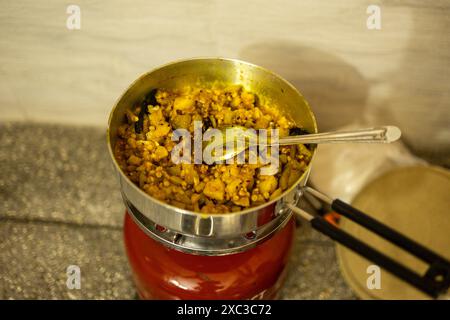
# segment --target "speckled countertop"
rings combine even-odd
[[[135,299],[136,295],[124,252],[121,229],[124,211],[117,182],[108,158],[104,130],[97,128],[40,124],[0,123],[0,299]],[[351,299],[355,297],[342,278],[336,260],[334,243],[306,226],[300,226],[296,236],[296,242],[286,283],[281,293],[282,299]],[[70,265],[79,265],[82,273],[82,290],[69,290],[66,285],[66,268]]]

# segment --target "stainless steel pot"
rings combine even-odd
[[[298,186],[305,186],[310,170],[310,164],[298,181],[277,198],[262,205],[239,212],[223,214],[204,214],[177,208],[154,198],[147,194],[126,177],[119,167],[113,153],[117,137],[118,127],[125,122],[125,111],[140,101],[153,88],[177,88],[195,84],[210,84],[214,82],[243,85],[247,89],[257,94],[261,101],[275,101],[281,111],[294,121],[312,133],[317,133],[317,126],[315,118],[308,104],[300,93],[289,83],[279,76],[261,67],[245,62],[233,59],[215,58],[198,58],[171,63],[144,74],[133,83],[118,100],[110,115],[107,136],[110,155],[117,172],[125,205],[135,220],[149,236],[175,249],[194,254],[211,255],[221,255],[235,253],[252,247],[268,238],[287,223],[293,212],[286,205],[296,203],[300,194]]]

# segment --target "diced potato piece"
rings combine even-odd
[[[156,160],[160,160],[167,157],[168,156],[168,152],[166,148],[162,146],[157,146],[155,152],[154,151],[154,155],[156,159]]]
[[[198,185],[194,186],[194,190],[197,192],[202,192],[202,190],[203,190],[205,186],[205,182],[200,182]]]
[[[175,165],[177,166],[169,167],[167,168],[167,172],[171,175],[176,176],[180,176],[181,170],[180,166],[179,165]]]
[[[198,184],[200,179],[199,178],[198,174],[193,164],[187,164],[183,163],[182,166],[183,177],[185,181],[189,184],[194,184],[194,185]]]
[[[240,105],[241,101],[240,97],[236,96],[237,97],[234,97],[231,103],[232,106],[234,107],[238,107]]]
[[[266,117],[262,116],[263,117],[259,117],[255,123],[255,129],[264,129],[268,128],[270,121]]]
[[[171,123],[174,128],[179,129],[179,128],[188,129],[191,123],[191,119],[192,119],[191,115],[187,114],[183,114],[185,115],[176,115],[172,118]]]
[[[206,183],[203,193],[209,198],[221,201],[224,199],[225,187],[224,183],[220,180],[219,179],[215,179]]]
[[[245,197],[240,197],[240,198],[236,200],[234,198],[232,201],[233,203],[240,206],[247,207],[250,205],[250,198],[247,196],[243,196]]]
[[[255,98],[254,94],[246,91],[242,91],[241,96],[241,98],[244,103],[244,104],[249,105],[253,104],[255,102]]]
[[[194,101],[191,99],[190,98],[181,96],[182,97],[177,97],[174,101],[174,110],[186,111],[191,110],[194,105]]]
[[[242,176],[238,167],[234,164],[232,165],[226,165],[224,168],[223,174],[222,176],[222,180],[228,184],[229,183],[232,181],[236,180],[236,178],[238,178],[242,177]]]
[[[133,149],[134,149],[138,146],[137,145],[136,139],[135,139],[131,137],[127,139],[127,144]]]
[[[238,193],[239,187],[240,186],[242,181],[239,179],[234,179],[229,183],[228,183],[226,187],[226,191],[227,195],[231,197],[231,198]]]
[[[277,123],[280,128],[288,129],[289,127],[289,122],[286,117],[282,117],[278,119]]]
[[[226,125],[231,125],[233,123],[234,113],[228,108],[223,111],[223,123]]]
[[[261,177],[262,179],[259,185],[260,192],[263,194],[267,193],[271,194],[277,187],[277,179],[273,176],[266,175],[268,176],[263,176]]]
[[[160,125],[158,124],[164,120],[164,117],[161,108],[153,108],[149,117],[150,121],[150,124],[156,127],[156,126]]]
[[[128,159],[128,161],[127,161],[130,165],[139,166],[141,163],[141,159],[138,157],[134,155],[131,155]]]
[[[151,137],[153,138],[157,138],[164,137],[169,134],[169,133],[171,129],[170,125],[168,123],[164,122],[156,127],[156,129],[152,132],[151,133]]]

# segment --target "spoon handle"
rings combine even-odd
[[[399,139],[401,135],[401,132],[399,128],[394,126],[380,126],[382,127],[377,127],[365,129],[361,129],[349,131],[339,131],[293,136],[280,138],[278,144],[281,145],[306,144],[331,143],[346,143],[353,142],[376,143],[390,143]]]

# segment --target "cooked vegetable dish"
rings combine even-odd
[[[194,134],[194,121],[201,121],[203,125],[202,130],[235,126],[257,129],[279,129],[279,136],[305,134],[305,130],[297,126],[279,111],[275,104],[261,102],[258,96],[240,86],[213,87],[215,88],[197,87],[185,88],[177,90],[155,89],[150,92],[139,105],[130,107],[126,114],[128,120],[118,130],[118,140],[115,146],[114,154],[123,172],[140,188],[151,196],[176,207],[204,213],[224,213],[237,211],[256,206],[276,198],[298,180],[306,168],[311,158],[311,145],[279,146],[279,169],[272,175],[262,175],[260,170],[264,163],[250,164],[209,164],[174,163],[171,159],[171,152],[178,142],[172,140],[172,134],[175,129],[185,129]]]

